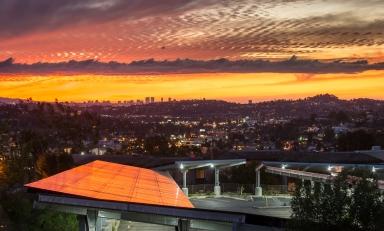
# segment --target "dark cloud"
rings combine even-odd
[[[222,56],[231,59],[245,59],[260,58],[279,59],[288,57],[292,54],[298,54],[302,57],[328,59],[358,59],[362,57],[374,63],[370,57],[381,56],[384,43],[384,17],[381,10],[384,6],[384,1],[376,0],[320,0],[273,0],[100,0],[0,0],[0,57],[14,56],[19,60],[24,58],[25,62],[76,60],[86,59],[117,60],[123,62],[151,57],[158,59],[174,59],[178,57],[187,57],[195,59],[215,59]],[[352,48],[367,46],[369,50],[356,51]],[[57,30],[62,33],[43,33],[44,31]],[[37,36],[20,36],[25,33],[35,33]]]
[[[232,61],[225,59],[220,59],[204,61],[185,59],[180,59],[172,61],[157,61],[153,59],[136,61],[129,63],[107,62],[101,62],[94,60],[75,61],[73,60],[66,62],[52,63],[18,64],[11,58],[0,63],[0,73],[5,74],[18,74],[22,73],[31,74],[52,74],[56,73],[67,74],[155,74],[178,73],[213,73],[220,72],[243,73],[260,73],[264,72],[283,73],[303,73],[298,75],[298,79],[303,80],[310,79],[314,74],[329,73],[356,73],[371,70],[384,70],[384,63],[369,64],[366,60],[351,62],[336,61],[332,62],[323,62],[315,60],[301,60],[294,56],[287,60],[274,62],[263,60],[244,60]]]
[[[192,0],[80,0],[0,0],[0,36],[7,37],[33,31],[56,29],[66,25],[73,25],[90,22],[104,22],[118,18],[123,17],[127,19],[134,19],[146,16],[151,16],[161,14],[168,14],[176,11],[182,8],[188,7]]]

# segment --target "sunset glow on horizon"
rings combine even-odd
[[[358,74],[319,74],[315,75],[282,73],[217,73],[187,74],[152,75],[77,75],[23,76],[19,75],[7,76],[1,76],[0,87],[0,97],[18,98],[25,99],[30,97],[38,101],[55,101],[55,99],[62,101],[84,102],[90,100],[108,100],[113,102],[138,99],[142,100],[148,96],[154,96],[158,102],[162,96],[165,101],[170,97],[177,100],[190,99],[215,99],[246,103],[248,100],[259,101],[278,99],[293,99],[327,93],[333,94],[341,98],[349,99],[363,97],[378,99],[384,99],[383,91],[384,87],[384,71],[368,71]]]

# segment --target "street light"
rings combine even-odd
[[[183,164],[180,164],[179,168],[181,169],[185,169],[184,168]]]

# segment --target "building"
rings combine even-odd
[[[148,169],[118,164],[102,161],[93,161],[93,162],[71,169],[41,180],[25,185],[28,191],[36,194],[34,207],[38,209],[52,209],[78,215],[79,231],[124,230],[143,230],[176,230],[180,231],[225,230],[281,230],[286,221],[285,219],[233,212],[196,208],[175,182],[168,174]]]
[[[145,97],[145,104],[149,104],[151,99],[149,98],[151,97]]]

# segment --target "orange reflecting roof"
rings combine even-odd
[[[69,170],[68,170],[44,179],[25,185],[26,187],[78,196],[104,200],[123,202],[139,203],[155,205],[193,208],[192,204],[172,178],[161,174],[155,171],[148,169],[106,162],[98,160]]]

